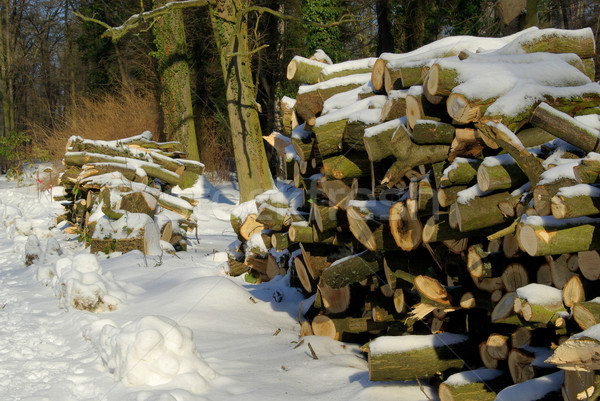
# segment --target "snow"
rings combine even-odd
[[[362,110],[353,114],[348,117],[348,123],[359,122],[364,124],[371,125],[376,124],[380,122],[381,110],[379,107],[374,109],[370,109]]]
[[[493,38],[466,36],[453,36],[443,38],[412,51],[404,54],[383,53],[379,56],[388,62],[389,65],[394,66],[402,65],[407,62],[444,57],[450,55],[455,55],[464,50],[473,52],[499,49],[525,33],[537,31],[538,27],[533,27],[509,36],[498,38]]]
[[[311,58],[318,60],[323,60],[326,64],[331,65],[333,64],[333,62],[329,56],[321,49],[317,49]]]
[[[144,256],[140,251],[93,255],[73,235],[64,233],[65,224],[54,225],[53,218],[63,210],[59,203],[51,201],[47,192],[37,193],[34,178],[29,186],[17,187],[0,176],[0,328],[0,394],[2,399],[63,401],[106,400],[144,401],[157,400],[195,401],[200,400],[264,401],[284,398],[288,400],[358,400],[405,401],[435,399],[437,392],[432,386],[424,385],[425,396],[416,382],[369,382],[366,358],[355,344],[345,344],[328,338],[309,336],[298,348],[300,326],[297,320],[299,311],[307,309],[311,301],[290,285],[290,277],[282,276],[261,285],[247,284],[242,277],[230,277],[225,274],[226,250],[237,238],[230,225],[230,212],[238,202],[238,192],[231,183],[195,188],[198,204],[193,211],[200,221],[197,241],[195,233],[187,233],[188,251],[170,255]],[[58,292],[62,281],[74,291],[80,285],[89,294],[95,286],[109,296],[103,301],[115,306],[112,310],[80,310]],[[34,234],[39,239],[42,255],[31,267],[24,268],[23,257],[28,236]],[[314,348],[319,360],[312,359],[308,343]],[[58,242],[62,255],[55,249]]]
[[[557,195],[562,197],[569,198],[581,196],[600,197],[600,188],[587,184],[578,184],[571,186],[565,187],[561,187],[558,192]]]
[[[281,102],[286,105],[289,109],[293,109],[294,108],[296,104],[296,100],[292,98],[287,96],[283,96],[281,99]]]
[[[564,380],[564,373],[562,370],[545,376],[532,379],[521,383],[515,384],[504,389],[497,394],[496,401],[531,401],[541,399],[549,392],[560,391],[560,389]]]
[[[529,303],[539,305],[555,305],[562,304],[563,300],[561,290],[554,287],[536,283],[532,283],[519,288],[516,290],[518,297],[519,297],[525,300]]]
[[[348,71],[353,70],[368,69],[372,68],[377,58],[363,58],[365,59],[351,60],[333,64],[327,66],[322,69],[322,74],[325,76],[340,72],[341,71]]]
[[[478,184],[474,184],[474,185],[457,193],[457,203],[468,205],[472,201],[477,198],[483,197],[492,193],[494,191],[485,191],[481,190]]]
[[[498,122],[492,122],[490,121],[485,124],[497,130],[498,134],[504,135],[504,138],[500,139],[506,140],[509,144],[513,146],[519,150],[524,150],[525,148],[521,141],[516,135],[516,134],[509,129],[503,124]]]
[[[371,73],[362,73],[358,74],[354,74],[342,77],[333,78],[325,81],[310,85],[301,85],[298,89],[298,94],[302,94],[319,90],[329,89],[337,87],[356,85],[360,86],[370,81],[371,77]]]
[[[443,69],[454,70],[458,73],[457,81],[461,83],[453,89],[453,93],[460,93],[470,100],[480,99],[481,100],[497,98],[525,84],[530,84],[545,87],[568,87],[589,84],[590,80],[585,74],[558,55],[547,54],[544,60],[538,60],[538,56],[523,55],[523,63],[506,62],[500,63],[493,61],[480,61],[476,58],[463,60],[456,58],[446,58],[438,60],[437,64]]]
[[[455,387],[467,385],[472,383],[481,382],[487,382],[503,375],[505,372],[495,369],[480,368],[474,370],[466,371],[453,374],[447,378],[444,382],[446,385]]]
[[[386,96],[382,95],[374,96],[368,98],[353,102],[349,105],[342,108],[331,111],[327,114],[322,115],[315,120],[315,128],[329,123],[347,119],[356,113],[373,108],[381,109],[386,101]]]
[[[596,324],[581,332],[573,335],[569,338],[574,340],[584,338],[590,338],[595,340],[600,341],[600,324]]]
[[[519,84],[496,100],[485,112],[484,116],[496,116],[500,115],[507,116],[516,116],[524,110],[532,107],[536,104],[546,100],[546,98],[554,98],[575,99],[587,96],[600,96],[600,85],[596,82],[578,86],[571,86],[561,87],[541,85],[531,81],[524,81]]]
[[[85,327],[83,334],[91,341],[97,349],[103,365],[118,380],[129,386],[155,386],[171,383],[189,392],[198,394],[207,389],[210,382],[216,378],[216,373],[199,354],[193,341],[193,333],[190,328],[180,326],[173,320],[163,316],[148,315],[126,323],[121,327],[108,319],[104,319]]]
[[[587,115],[577,116],[573,118],[580,123],[597,131],[600,130],[600,115],[596,114],[591,114]]]
[[[477,163],[478,159],[460,157],[456,157],[450,165],[444,169],[442,175],[444,178],[448,178],[449,173],[454,170],[458,168],[460,164],[472,164]],[[488,158],[484,159],[485,160]]]
[[[386,219],[389,217],[389,212],[393,202],[384,200],[351,200],[348,204],[349,207],[353,207],[358,209],[362,213],[367,213],[372,214],[376,217]]]
[[[487,167],[491,167],[511,165],[517,164],[513,157],[509,154],[501,154],[496,156],[489,156],[484,158],[482,164]]]
[[[573,126],[595,138],[600,138],[600,130],[593,127],[594,124],[592,118],[589,116],[585,116],[588,118],[580,119],[576,119],[561,111],[557,110],[546,103],[542,102],[538,107],[539,109],[551,114],[559,118],[569,121]],[[590,122],[588,125],[583,122],[586,121],[589,120]],[[598,119],[596,115],[596,124]]]
[[[385,131],[398,128],[401,124],[405,123],[406,120],[404,116],[403,118],[395,119],[382,123],[372,127],[366,128],[364,132],[364,137],[370,137],[375,136]]]
[[[497,51],[498,54],[515,54],[524,53],[527,46],[533,43],[545,41],[557,36],[568,37],[578,41],[593,38],[593,34],[591,28],[585,28],[577,30],[569,30],[549,28],[550,29],[534,30],[529,30],[523,31],[512,41]]]
[[[564,219],[556,219],[552,216],[523,216],[520,222],[527,225],[536,226],[542,226],[545,228],[549,228],[572,227],[586,224],[590,224],[594,225],[600,223],[600,218],[585,217],[581,217]]]
[[[387,336],[381,336],[372,341],[369,345],[371,355],[380,355],[384,354],[408,352],[426,348],[439,347],[448,346],[466,341],[468,337],[464,335],[444,332],[446,333],[426,335]]]
[[[579,164],[581,160],[575,159],[564,159],[564,162],[543,172],[541,175],[541,179],[538,184],[543,185],[552,183],[560,179],[565,178],[575,180],[575,176],[574,174],[573,167]]]

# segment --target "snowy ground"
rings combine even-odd
[[[237,193],[231,184],[198,188],[195,196],[201,200],[194,213],[199,216],[199,242],[193,236],[187,252],[146,258],[139,252],[92,256],[76,239],[53,226],[54,216],[62,211],[60,204],[51,202],[48,192],[38,193],[36,186],[17,187],[0,177],[0,400],[137,400],[245,400],[424,400],[428,398],[415,383],[371,383],[368,379],[367,362],[355,344],[345,344],[321,337],[307,336],[298,348],[299,312],[306,302],[299,292],[289,286],[285,276],[265,284],[251,285],[223,274],[227,247],[235,238],[229,223],[229,211],[237,201]],[[71,297],[91,292],[104,293],[104,301],[116,310],[96,313],[74,309],[70,304]],[[25,243],[32,233],[40,239],[41,258],[31,266],[25,267]],[[49,238],[56,238],[62,249],[60,256],[50,251]],[[312,345],[319,359],[312,359],[307,343]],[[429,398],[438,398],[430,388],[426,388]]]

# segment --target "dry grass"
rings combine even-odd
[[[206,165],[205,175],[209,181],[214,183],[226,181],[230,179],[232,170],[234,171],[233,153],[231,141],[230,137],[227,133],[219,132],[219,128],[213,116],[200,116],[198,125],[199,133],[199,138],[200,160]]]
[[[53,128],[48,128],[37,126],[30,127],[33,140],[33,147],[39,153],[43,152],[50,161],[59,161],[63,158],[67,141],[70,136],[77,135],[87,139],[98,140],[113,140],[137,135],[147,130],[152,132],[156,140],[160,127],[160,118],[157,100],[151,92],[144,92],[124,89],[119,93],[106,95],[98,99],[83,97],[79,99],[75,112],[71,117],[67,117],[64,122]],[[226,181],[230,179],[230,175],[234,168],[232,147],[229,135],[215,120],[215,116],[207,114],[198,116],[196,125],[198,132],[198,136],[201,160],[206,166],[205,175],[212,182]]]
[[[100,140],[113,140],[137,135],[147,130],[152,132],[156,136],[159,131],[160,123],[157,100],[152,93],[129,89],[122,89],[119,93],[106,95],[98,99],[86,97],[82,97],[77,101],[75,112],[66,117],[64,121],[53,128],[34,126],[30,127],[35,146],[45,150],[49,153],[50,160],[60,160],[64,154],[67,141],[70,136],[77,135],[87,139]]]

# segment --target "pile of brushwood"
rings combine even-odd
[[[173,194],[170,190],[176,187],[182,189],[191,187],[204,172],[204,164],[186,159],[179,142],[153,142],[151,132],[145,132],[137,136],[113,141],[87,140],[79,137],[70,137],[62,163],[68,168],[61,176],[61,191],[54,190],[54,199],[63,201],[66,212],[57,218],[57,222],[67,220],[70,224],[69,231],[79,234],[91,248],[91,252],[125,252],[136,249],[148,254],[160,254],[164,251],[186,250],[185,232],[197,226],[190,218],[193,212],[195,201]]]
[[[441,400],[528,399],[595,399],[600,391],[599,358],[600,288],[600,171],[600,86],[594,79],[595,42],[590,28],[576,31],[532,28],[504,38],[447,37],[406,54],[389,54],[335,64],[297,56],[288,64],[287,78],[300,84],[296,98],[282,99],[284,133],[271,135],[268,142],[286,156],[293,185],[268,192],[234,210],[231,223],[241,239],[231,251],[231,275],[245,274],[249,281],[265,281],[288,271],[292,282],[313,298],[311,308],[305,308],[301,335],[314,334],[365,344],[371,381],[428,379],[438,386]]]

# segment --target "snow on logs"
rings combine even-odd
[[[178,186],[183,189],[193,186],[204,171],[204,164],[185,159],[179,142],[154,142],[150,132],[145,132],[137,136],[112,141],[88,140],[74,136],[69,139],[63,161],[67,169],[60,178],[66,194],[63,200],[66,213],[58,219],[70,221],[69,231],[80,234],[91,248],[91,252],[125,252],[136,249],[148,254],[160,255],[162,251],[186,250],[185,231],[195,228],[195,224],[190,218],[193,212],[195,202],[169,193],[171,188]]]
[[[318,65],[320,70],[309,78],[290,77],[300,84],[296,102],[286,101],[298,115],[298,125],[291,131],[295,175],[292,186],[279,188],[235,209],[231,222],[240,239],[230,253],[230,275],[244,274],[252,282],[265,281],[287,272],[291,282],[311,298],[311,306],[303,308],[302,334],[326,335],[339,340],[366,343],[371,380],[410,380],[438,375],[440,399],[514,399],[543,398],[561,391],[574,399],[593,395],[598,384],[596,355],[600,336],[577,337],[579,331],[593,329],[600,321],[597,281],[600,277],[600,199],[600,116],[600,84],[593,82],[595,45],[591,29],[573,31],[531,28],[504,38],[448,37],[406,54],[384,54],[377,58]],[[583,381],[568,373],[591,362]],[[557,348],[554,358],[550,347],[568,339],[569,347]]]

